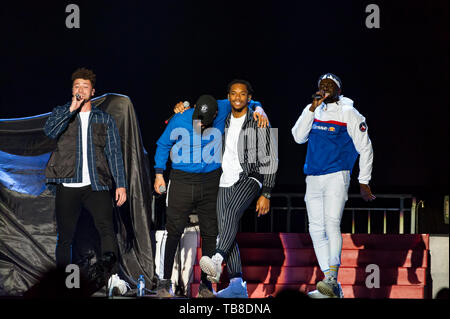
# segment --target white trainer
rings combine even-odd
[[[339,291],[339,298],[344,298],[344,294],[340,283],[338,281]]]
[[[317,288],[320,293],[328,296],[332,298],[344,298],[344,296],[341,285],[334,277],[326,277],[325,279],[317,283]]]
[[[321,293],[318,289],[311,291],[307,293],[307,295],[309,298],[316,299],[324,299],[333,298],[331,297]]]
[[[108,288],[109,295],[124,295],[130,288],[129,284],[120,278],[117,274],[113,274],[108,281],[108,285],[107,290]]]
[[[218,283],[220,279],[222,269],[221,264],[220,264],[213,259],[207,256],[203,256],[200,260],[199,264],[203,272],[207,273],[207,279],[212,282],[214,283]]]

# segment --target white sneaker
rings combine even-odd
[[[108,287],[107,287],[109,295],[118,295],[118,294],[122,295],[126,294],[126,293],[130,287],[128,283],[123,280],[121,280],[119,276],[117,274],[113,274],[108,281]]]
[[[332,298],[344,298],[344,296],[341,285],[334,277],[326,277],[325,279],[317,283],[317,288],[320,293],[328,296]]]
[[[338,281],[339,291],[339,298],[344,298],[344,294],[340,283]]]
[[[307,295],[309,298],[316,299],[325,299],[332,298],[332,297],[322,294],[321,292],[316,289],[316,290],[311,291],[307,293]]]
[[[220,279],[222,269],[221,264],[220,264],[214,260],[214,259],[207,256],[203,256],[200,260],[199,264],[203,272],[207,273],[207,279],[212,282],[214,283],[218,283]]]

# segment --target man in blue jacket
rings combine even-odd
[[[172,164],[166,199],[166,227],[168,234],[165,246],[163,279],[159,281],[157,290],[160,297],[173,297],[171,277],[174,259],[179,240],[188,222],[188,216],[194,209],[198,216],[202,241],[202,255],[211,256],[215,249],[217,233],[217,218],[216,205],[221,169],[222,134],[224,133],[226,119],[231,110],[231,105],[228,100],[215,100],[211,95],[202,95],[196,102],[195,108],[184,110],[181,114],[177,114],[171,119],[162,135],[157,142],[157,148],[155,156],[155,171],[156,175],[154,186],[156,192],[161,193],[167,187],[163,175],[169,155],[171,156]],[[207,275],[202,272],[198,297],[213,297],[212,286],[207,279]],[[264,113],[258,102],[249,101],[251,108],[257,108],[255,120]],[[260,125],[267,126],[267,119],[264,115],[264,122]]]

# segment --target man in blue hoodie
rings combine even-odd
[[[231,103],[227,100],[215,100],[211,95],[201,95],[197,101],[194,108],[188,109],[172,118],[157,143],[157,148],[155,156],[155,179],[154,188],[157,193],[161,194],[166,187],[163,175],[169,155],[171,156],[172,164],[169,183],[167,187],[166,208],[166,227],[168,234],[165,246],[163,279],[159,281],[157,291],[159,297],[173,297],[171,277],[174,259],[180,238],[187,224],[189,215],[194,209],[198,216],[202,241],[202,256],[211,256],[215,251],[217,232],[217,217],[216,206],[221,170],[222,135],[225,128],[225,121],[231,110]],[[212,286],[208,280],[206,274],[202,272],[198,297],[213,297]],[[269,123],[259,103],[249,100],[250,107],[256,110],[254,119],[262,119],[261,126],[265,126]]]
[[[309,224],[309,230],[318,262],[326,278],[317,284],[317,290],[308,295],[314,298],[343,297],[341,285],[337,282],[342,246],[342,236],[340,230],[340,224],[344,207],[348,197],[348,190],[352,168],[359,154],[359,177],[360,191],[364,200],[369,201],[376,199],[369,186],[372,171],[373,153],[372,145],[368,135],[368,128],[364,118],[353,106],[353,101],[341,94],[342,82],[335,74],[327,73],[320,77],[318,83],[319,90],[313,97],[312,103],[306,106],[301,115],[292,129],[292,133],[296,142],[300,144],[308,142],[307,154],[304,169],[307,184],[305,198]]]

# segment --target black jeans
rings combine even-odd
[[[113,214],[112,199],[109,191],[93,191],[90,185],[78,188],[65,187],[61,184],[57,184],[55,205],[58,237],[57,235],[56,257],[57,266],[64,267],[72,262],[71,253],[71,247],[82,205],[89,211],[93,219],[96,228],[100,236],[102,253],[112,252],[117,256],[117,243],[113,225]]]
[[[212,256],[215,251],[216,240],[218,232],[216,207],[219,184],[219,178],[205,183],[186,183],[175,180],[171,180],[168,188],[166,214],[167,218],[166,223],[166,227],[168,234],[165,247],[164,260],[164,279],[171,279],[174,259],[180,238],[188,222],[189,215],[195,210],[199,218],[200,232],[202,240],[202,256]],[[202,272],[202,282],[209,285],[209,282],[206,278],[206,274]]]

